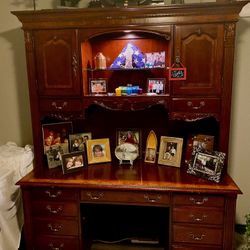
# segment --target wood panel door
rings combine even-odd
[[[198,94],[207,95],[219,95],[221,91],[222,73],[223,49],[223,25],[219,24],[196,24],[194,25],[177,25],[175,28],[175,39],[174,58],[179,57],[181,61],[187,68],[187,79],[183,81],[173,81],[173,88],[172,86],[173,94],[177,95],[182,94],[194,95]]]
[[[63,95],[72,96],[79,96],[81,88],[80,87],[79,64],[79,54],[77,50],[77,31],[73,29],[68,30],[40,30],[35,33],[35,46],[37,73],[38,86],[39,94],[43,96],[59,96]]]

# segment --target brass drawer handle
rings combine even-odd
[[[53,225],[49,223],[47,226],[49,230],[51,230],[53,232],[60,232],[58,231],[62,230],[62,225]]]
[[[207,215],[203,215],[200,217],[196,216],[192,214],[190,214],[190,216],[194,222],[201,222],[205,221],[205,220],[207,217]]]
[[[200,101],[199,106],[194,106],[192,101],[188,101],[187,104],[187,106],[193,108],[191,109],[196,110],[200,109],[205,106],[205,101]]]
[[[203,239],[206,235],[205,234],[197,235],[193,234],[195,233],[190,233],[189,235],[192,240],[198,241],[202,241]]]
[[[57,213],[62,212],[63,209],[62,206],[60,206],[56,209],[51,209],[53,208],[49,205],[47,205],[46,207],[46,211],[47,209],[50,213],[55,214],[59,214]]]
[[[145,194],[144,195],[144,200],[145,198],[148,202],[152,203],[159,202],[161,199],[161,195],[158,194],[155,198],[151,197],[149,196],[151,195]]]
[[[60,250],[64,248],[64,244],[62,242],[58,247],[54,246],[54,244],[53,243],[49,243],[48,246],[51,250]]]
[[[60,190],[55,193],[51,193],[51,191],[47,190],[44,192],[51,198],[56,198],[62,194],[62,190],[61,192]]]
[[[62,110],[69,104],[67,102],[63,102],[62,106],[57,106],[57,103],[56,102],[52,102],[51,105],[53,107],[57,110]]]
[[[209,200],[207,199],[209,198],[205,197],[201,199],[197,199],[192,197],[190,197],[190,200],[193,204],[198,205],[202,205],[206,202]]]
[[[102,198],[103,198],[104,194],[103,192],[91,193],[93,192],[88,192],[86,193],[88,197],[92,200],[98,200]]]

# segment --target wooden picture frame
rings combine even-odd
[[[69,138],[69,134],[72,134],[73,128],[72,122],[59,122],[61,123],[57,123],[43,124],[42,127],[43,142],[44,148],[44,155],[50,148],[50,146],[55,145],[64,144],[63,148],[64,147],[66,146],[68,147]]]
[[[80,151],[84,151],[86,142],[87,140],[92,139],[92,133],[90,132],[86,132],[88,133],[84,133],[70,134],[69,136],[69,140],[70,152]]]
[[[144,162],[151,163],[155,163],[156,161],[157,145],[157,137],[154,131],[152,130],[151,130],[148,135],[146,145],[145,155]]]
[[[199,177],[218,183],[220,182],[222,171],[224,164],[226,154],[222,152],[214,151],[212,152],[197,152],[193,158],[193,160],[189,165],[187,171],[187,173],[198,176]]]
[[[169,166],[180,167],[181,161],[182,152],[183,142],[183,138],[177,138],[173,137],[161,136],[160,141],[159,155],[158,160],[158,164],[167,165]]]
[[[117,128],[116,131],[117,146],[118,146],[124,143],[130,143],[135,145],[139,148],[138,149],[139,154],[138,159],[141,159],[142,153],[141,140],[142,142],[141,135],[141,130],[137,128]]]
[[[147,93],[150,94],[163,94],[165,93],[166,85],[166,79],[164,78],[148,78],[147,81]]]
[[[107,92],[107,79],[103,78],[90,78],[89,81],[89,91],[90,95],[106,94]]]
[[[85,154],[86,153],[78,151],[80,152],[75,152],[66,154],[62,154],[61,156],[62,160],[62,168],[63,174],[66,174],[78,171],[82,169],[82,168],[86,166],[86,159]]]
[[[110,145],[109,138],[103,138],[101,139],[95,139],[87,140],[86,144],[87,152],[87,156],[88,164],[102,163],[106,162],[110,162],[111,160]]]

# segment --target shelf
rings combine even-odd
[[[96,68],[82,68],[82,70],[87,71],[141,71],[156,70],[167,70],[171,67],[166,67],[162,68],[158,67],[160,68],[119,68],[115,69],[111,68],[102,69]]]

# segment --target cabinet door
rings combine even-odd
[[[199,24],[197,25],[184,25],[176,26],[175,31],[175,58],[179,56],[181,61],[187,68],[187,79],[184,81],[173,81],[173,94],[204,94],[208,95],[215,94],[220,94],[221,89],[222,73],[223,47],[223,25],[219,24]]]
[[[42,30],[35,33],[35,42],[37,74],[38,86],[39,94],[45,96],[76,95],[80,96],[79,65],[79,61],[77,49],[77,34],[76,30]]]

